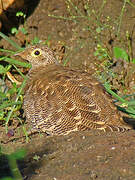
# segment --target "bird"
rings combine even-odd
[[[21,52],[17,53],[21,58],[31,63],[31,67],[27,75],[28,79],[24,91],[24,98],[23,107],[27,122],[31,124],[31,132],[40,132],[45,133],[52,136],[55,135],[66,135],[71,132],[89,130],[94,129],[106,131],[117,131],[122,132],[131,129],[129,125],[125,123],[121,115],[117,109],[110,94],[108,94],[104,87],[95,77],[88,73],[84,71],[75,69],[65,66],[58,62],[54,55],[54,52],[47,46],[40,43],[36,45],[27,47]]]

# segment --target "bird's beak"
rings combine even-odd
[[[19,55],[20,53],[21,52],[14,54],[14,56],[21,56]]]
[[[19,51],[21,52],[17,52],[17,53],[13,55],[16,56],[20,56],[21,57],[23,55],[20,55],[24,53],[24,51]]]
[[[27,57],[26,59],[27,55],[25,51],[20,51],[22,52],[19,52],[15,54],[14,55],[14,56],[18,56],[22,58],[22,59],[27,61]]]
[[[28,64],[29,60],[28,62],[25,51],[20,51],[22,52],[16,52],[18,53],[14,54],[15,57],[18,56],[17,58],[19,58],[19,60],[26,63],[27,62]]]

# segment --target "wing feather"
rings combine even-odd
[[[107,123],[109,124],[110,118],[116,118],[117,122],[116,113],[116,107],[112,103],[112,101],[106,93],[102,85],[96,80],[85,72],[81,73],[77,71],[70,70],[62,67],[57,68],[53,70],[42,71],[38,77],[33,78],[33,80],[29,82],[27,90],[25,96],[26,102],[24,99],[24,107],[25,105],[27,119],[31,121],[38,129],[42,129],[42,131],[54,134],[67,134],[72,131],[75,131],[79,129],[104,128]]]

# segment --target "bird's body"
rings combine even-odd
[[[28,48],[23,52],[18,55],[32,63],[32,67],[30,71],[29,71],[27,84],[25,88],[24,105],[24,109],[26,116],[26,120],[31,123],[34,130],[37,131],[45,132],[51,135],[65,135],[73,131],[77,131],[93,129],[98,129],[106,131],[108,130],[115,131],[122,131],[126,129],[130,129],[130,127],[124,122],[117,109],[113,103],[111,97],[107,93],[102,85],[93,77],[88,73],[62,66],[55,59],[51,50],[45,46],[41,45],[39,45],[32,47]]]

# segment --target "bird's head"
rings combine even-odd
[[[33,67],[35,67],[51,64],[57,63],[57,61],[54,56],[54,54],[52,50],[46,46],[41,44],[39,44],[34,46],[28,47],[23,51],[19,53],[15,54],[21,57],[22,59],[26,60],[31,63],[33,69]]]

